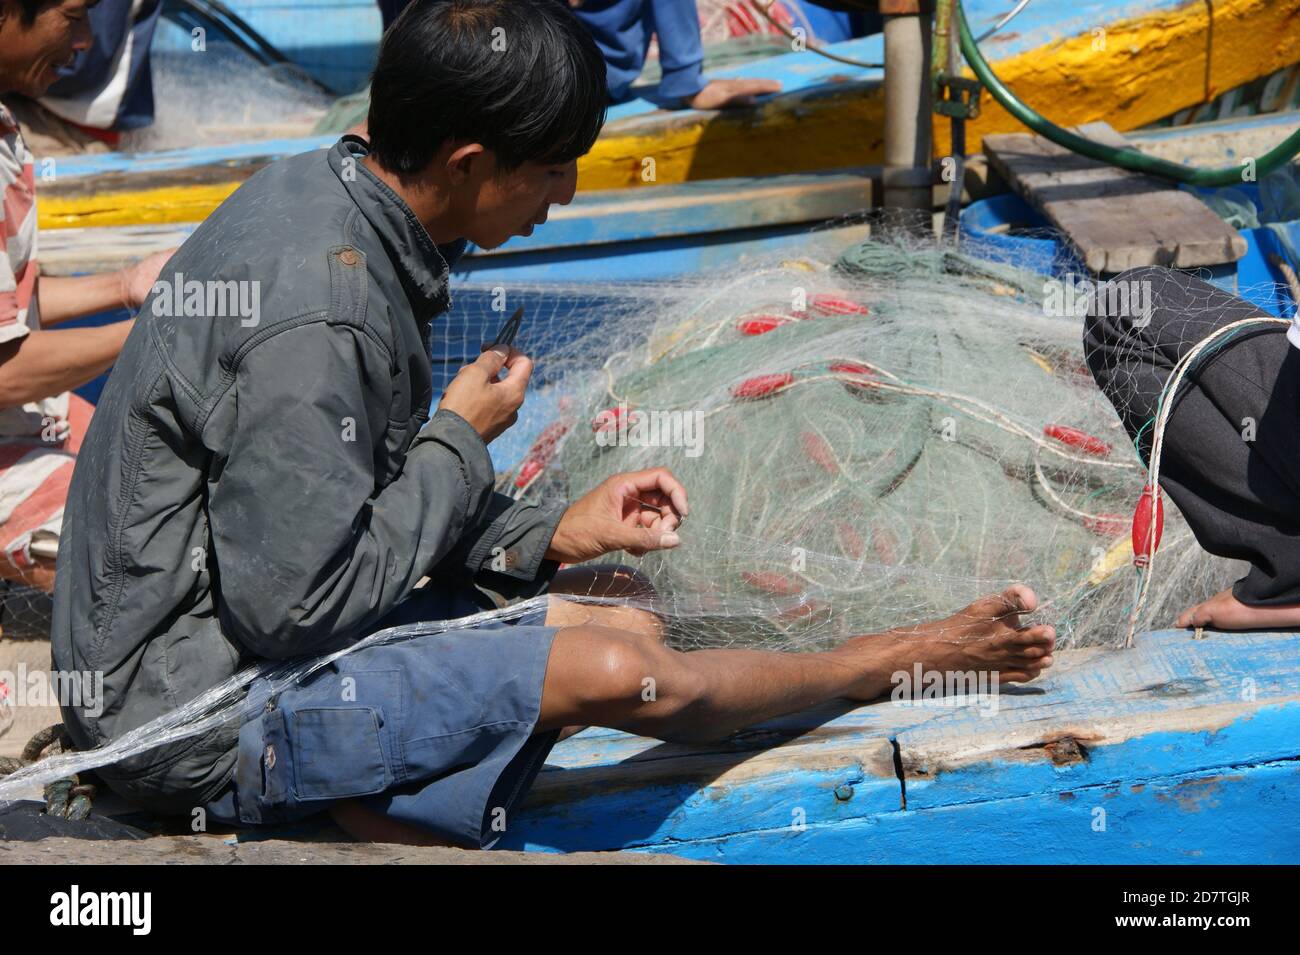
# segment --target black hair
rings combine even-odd
[[[19,21],[27,26],[33,25],[42,8],[56,1],[54,0],[18,0],[18,4],[20,12]]]
[[[414,174],[428,166],[437,150],[447,142],[477,142],[492,150],[502,170],[516,169],[526,161],[558,164],[575,160],[591,148],[604,122],[607,101],[605,61],[588,31],[562,0],[413,0],[384,35],[372,80],[368,127],[372,154],[383,168],[400,175]]]

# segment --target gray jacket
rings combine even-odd
[[[448,262],[406,205],[361,163],[366,146],[350,136],[334,146],[281,161],[257,173],[205,221],[167,264],[110,377],[79,455],[62,526],[51,641],[56,669],[103,673],[103,699],[63,708],[64,720],[79,749],[102,744],[194,698],[252,661],[317,654],[363,637],[425,576],[521,595],[542,590],[555,567],[543,557],[565,503],[520,504],[493,492],[493,466],[480,436],[454,412],[429,413],[434,398],[428,342],[435,317],[448,307]],[[232,774],[237,725],[155,749],[100,772],[113,790],[157,812],[186,812],[217,794]]]

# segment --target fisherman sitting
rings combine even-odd
[[[467,239],[488,250],[532,230],[575,195],[577,162],[600,133],[606,102],[604,63],[594,41],[564,4],[505,0],[415,0],[385,36],[374,76],[368,143],[356,137],[263,168],[200,225],[168,267],[187,281],[257,283],[260,319],[156,314],[146,303],[102,398],[84,447],[98,467],[75,472],[55,598],[53,648],[56,667],[105,673],[101,716],[65,706],[64,721],[80,748],[99,746],[183,705],[252,664],[323,655],[395,624],[428,623],[427,634],[358,648],[285,688],[260,677],[249,685],[239,720],[125,759],[99,773],[116,792],[145,808],[243,826],[279,824],[327,810],[353,835],[491,846],[563,728],[597,724],[664,739],[706,740],[838,697],[865,701],[889,694],[897,670],[998,671],[1003,680],[1028,681],[1052,663],[1053,628],[1019,623],[1037,600],[1023,585],[977,602],[945,621],[850,640],[835,650],[805,654],[717,648],[680,653],[663,645],[660,620],[642,607],[571,602],[560,594],[636,595],[640,581],[625,572],[557,567],[623,551],[636,555],[683,545],[677,530],[689,507],[685,488],[664,468],[614,475],[579,500],[516,501],[496,493],[487,445],[515,422],[533,363],[516,348],[488,348],[437,397],[428,346],[448,305],[448,272]],[[550,592],[510,622],[438,625],[492,606],[479,587],[508,599]]]
[[[0,549],[0,576],[50,590],[73,465],[93,410],[90,404],[69,390],[93,380],[113,364],[132,325],[129,320],[98,327],[46,330],[71,319],[121,308],[135,309],[147,295],[168,253],[158,253],[123,271],[73,278],[40,277],[37,250],[37,219],[34,161],[11,113],[0,104],[0,183],[4,202],[0,214],[0,422]],[[58,77],[58,71],[92,43],[87,14],[94,0],[0,0],[0,95],[14,93],[33,98],[41,96]]]
[[[1085,354],[1095,380],[1116,409],[1144,461],[1148,461],[1162,396],[1174,402],[1162,443],[1160,486],[1178,506],[1200,545],[1211,554],[1250,562],[1251,570],[1231,587],[1180,614],[1177,626],[1231,630],[1289,629],[1300,625],[1300,459],[1294,453],[1294,412],[1300,401],[1300,325],[1279,323],[1246,327],[1201,359],[1174,395],[1164,395],[1175,365],[1197,344],[1225,326],[1245,319],[1268,318],[1263,311],[1238,297],[1186,273],[1153,267],[1124,272],[1111,281],[1124,294],[1099,294],[1084,331]],[[1122,308],[1122,302],[1145,302],[1142,308]]]

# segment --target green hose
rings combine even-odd
[[[1219,187],[1239,185],[1246,180],[1244,163],[1219,168],[1197,168],[1146,155],[1132,148],[1115,148],[1080,136],[1054,124],[1017,98],[1013,92],[1000,81],[982,55],[969,29],[962,3],[957,3],[961,49],[979,80],[1002,106],[1024,125],[1055,143],[1078,154],[1124,169],[1149,174],[1199,187]],[[1254,161],[1254,178],[1262,178],[1283,165],[1300,152],[1300,130],[1297,130],[1276,147]]]

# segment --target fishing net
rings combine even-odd
[[[550,347],[534,341],[552,419],[503,484],[521,498],[560,492],[574,499],[613,473],[667,465],[685,485],[693,503],[679,549],[631,559],[674,607],[691,607],[689,619],[669,618],[670,639],[680,647],[741,646],[804,650],[831,646],[848,637],[935,618],[1016,580],[1034,586],[1065,647],[1122,644],[1136,593],[1130,524],[1147,472],[1083,361],[1080,311],[1061,282],[938,247],[870,242],[827,256],[693,279],[647,291],[640,307],[605,317],[598,330]],[[1139,626],[1168,626],[1180,610],[1231,582],[1241,569],[1206,556],[1173,512],[1162,543],[1162,574],[1148,586]]]
[[[0,579],[0,638],[11,639],[48,639],[52,596],[40,589],[15,581]]]

